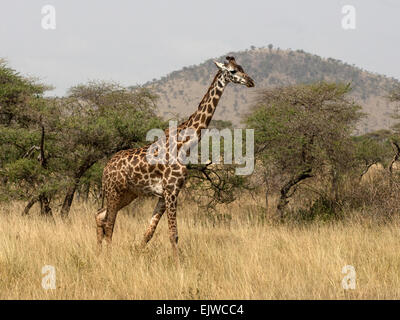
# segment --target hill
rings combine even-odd
[[[250,50],[226,53],[236,57],[237,62],[242,65],[246,72],[255,80],[257,89],[291,84],[306,83],[322,80],[351,82],[353,90],[352,95],[357,102],[363,106],[363,110],[370,115],[359,126],[360,133],[388,127],[394,122],[389,116],[393,111],[394,105],[390,104],[385,97],[392,88],[400,83],[398,80],[381,75],[369,72],[355,66],[330,58],[326,59],[300,50],[296,51],[254,47]],[[206,91],[216,72],[216,68],[211,59],[200,64],[184,68],[173,72],[159,79],[145,84],[144,86],[151,88],[159,95],[160,99],[158,103],[160,114],[167,119],[174,116],[186,117],[194,111]],[[244,115],[251,106],[257,94],[257,90],[250,90],[242,86],[234,85],[229,85],[226,90],[217,109],[214,119],[218,120],[229,120],[238,125]],[[225,55],[215,59],[224,61]]]

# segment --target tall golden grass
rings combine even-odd
[[[63,222],[56,217],[55,224],[40,217],[34,209],[29,217],[20,217],[23,203],[14,203],[0,206],[0,299],[396,299],[400,298],[400,220],[382,224],[375,223],[356,214],[345,221],[302,225],[272,223],[257,204],[257,199],[242,200],[220,209],[220,218],[202,213],[191,203],[183,201],[178,210],[179,245],[181,262],[178,268],[172,258],[165,216],[161,221],[153,239],[143,251],[137,248],[151,215],[156,200],[147,200],[133,204],[119,213],[114,234],[112,252],[97,255],[94,214],[97,208],[93,205],[80,203],[73,204],[70,222]],[[347,291],[342,286],[342,268],[347,265],[353,265],[356,271],[356,289]],[[56,271],[56,289],[44,290],[41,285],[44,275],[41,268],[45,265],[53,265]]]

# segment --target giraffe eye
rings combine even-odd
[[[235,74],[237,71],[238,70],[234,70],[230,71],[231,74]]]

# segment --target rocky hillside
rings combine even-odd
[[[351,82],[353,89],[352,95],[357,102],[362,105],[364,110],[370,116],[359,125],[360,133],[377,129],[389,127],[393,122],[389,115],[393,112],[394,106],[388,103],[385,97],[392,88],[399,84],[398,80],[369,72],[356,67],[331,58],[325,59],[300,50],[295,51],[266,48],[255,48],[239,52],[231,52],[226,54],[235,56],[237,61],[256,82],[256,89],[251,89],[237,85],[229,85],[224,94],[217,109],[214,119],[229,120],[238,125],[242,118],[250,108],[257,94],[257,88],[270,87],[299,83],[308,83],[321,80]],[[194,111],[206,91],[216,72],[216,68],[211,59],[199,65],[186,67],[179,71],[175,71],[160,79],[145,84],[146,87],[150,87],[159,95],[160,99],[158,104],[161,115],[167,118],[178,116],[185,117]],[[225,55],[216,59],[220,61],[224,60]]]

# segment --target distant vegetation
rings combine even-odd
[[[397,199],[400,191],[400,181],[396,168],[400,155],[400,126],[397,115],[392,120],[394,125],[384,130],[373,131],[360,135],[355,129],[367,115],[362,103],[356,103],[352,97],[352,84],[323,80],[310,83],[297,64],[290,66],[291,59],[320,61],[319,68],[326,68],[326,74],[354,73],[356,69],[336,61],[325,61],[301,52],[283,52],[270,49],[241,52],[241,62],[259,82],[263,83],[262,75],[275,64],[305,81],[301,84],[279,85],[258,90],[241,124],[255,130],[256,169],[254,174],[246,177],[235,175],[235,165],[205,164],[189,164],[190,178],[182,195],[201,209],[206,208],[218,215],[218,208],[233,202],[244,194],[256,196],[264,192],[264,214],[271,208],[271,199],[278,195],[278,201],[274,206],[280,218],[312,219],[322,217],[331,219],[342,217],[348,209],[359,210],[376,206],[378,201],[385,214],[400,212],[400,203]],[[41,215],[52,218],[57,207],[62,217],[67,217],[74,199],[98,201],[101,194],[101,178],[104,165],[113,154],[120,150],[143,146],[148,129],[167,127],[166,121],[157,115],[159,102],[153,92],[147,88],[126,88],[117,84],[98,81],[72,87],[66,97],[49,98],[44,96],[47,87],[21,75],[1,62],[0,69],[0,202],[24,201],[22,214],[27,215],[36,203],[40,205]],[[361,79],[377,90],[388,90],[384,101],[396,104],[400,103],[400,87],[389,88],[393,81],[383,77],[370,75],[359,70],[354,79]],[[367,187],[359,182],[375,164],[384,168],[379,180]],[[222,129],[234,127],[228,117],[211,121],[210,128]],[[202,67],[186,69],[185,75],[204,70],[197,77],[204,79],[211,69],[207,62]],[[269,57],[273,62],[258,61],[258,51]],[[359,87],[355,94],[362,94],[365,87]],[[169,78],[180,77],[183,73],[174,73]],[[342,66],[336,72],[334,65]],[[233,91],[224,94],[229,97]],[[196,110],[195,104],[190,110]]]
[[[279,181],[279,190],[280,196],[277,208],[282,218],[284,217],[285,209],[289,202],[288,198],[293,195],[299,184],[308,179],[318,177],[319,180],[328,180],[329,182],[319,189],[320,198],[329,203],[332,209],[337,205],[339,179],[355,168],[354,144],[351,137],[354,127],[363,115],[360,111],[361,107],[348,100],[346,96],[350,90],[348,85],[321,82],[316,84],[306,85],[297,85],[267,90],[263,91],[259,98],[259,102],[247,120],[248,128],[254,128],[257,146],[256,151],[257,157],[262,161],[267,185],[270,180]]]
[[[271,45],[266,48],[254,48],[250,50],[229,53],[244,67],[245,71],[253,77],[256,83],[256,89],[266,87],[273,87],[304,83],[312,83],[318,81],[339,82],[350,83],[353,89],[351,95],[370,116],[357,126],[360,132],[365,132],[389,127],[392,123],[390,116],[393,111],[393,106],[385,97],[399,84],[399,80],[368,72],[357,67],[331,58],[324,59],[317,55],[310,54],[300,50],[295,51],[275,49]],[[191,106],[195,107],[207,88],[216,70],[211,59],[199,65],[186,67],[181,70],[173,72],[156,81],[151,82],[144,85],[155,89],[160,98],[158,103],[161,115],[171,112],[177,112],[183,115],[187,115]],[[233,86],[227,89],[229,93],[224,96],[217,110],[215,119],[229,120],[238,124],[254,101],[255,96],[254,92],[237,86]],[[215,59],[223,60],[224,56]]]
[[[400,158],[399,124],[394,125],[390,130],[381,130],[361,135],[354,136],[354,128],[365,115],[361,111],[361,107],[349,99],[350,85],[318,82],[313,84],[296,85],[266,89],[260,92],[258,100],[247,118],[246,125],[255,130],[256,145],[255,152],[259,164],[257,185],[264,184],[265,196],[265,207],[269,207],[269,197],[278,195],[276,206],[277,212],[282,220],[286,218],[298,220],[331,219],[343,218],[351,211],[365,211],[381,217],[392,217],[400,214],[400,203],[398,195],[400,191],[400,179],[398,162]],[[397,89],[391,94],[392,100],[400,101]],[[371,173],[373,167],[381,169]]]

